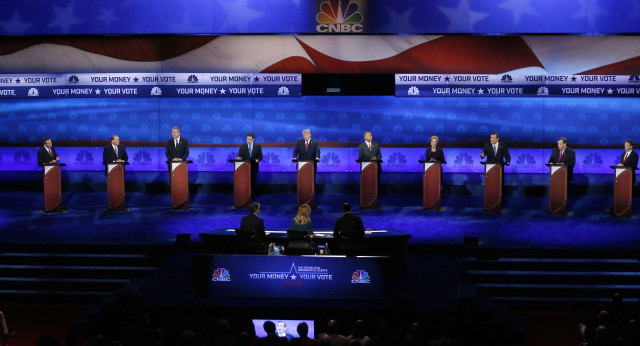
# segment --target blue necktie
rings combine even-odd
[[[252,152],[252,145],[249,146],[249,152],[251,158]]]

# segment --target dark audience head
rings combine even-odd
[[[265,321],[263,324],[264,331],[268,334],[270,334],[275,333],[276,329],[275,323],[271,321]]]
[[[223,338],[227,336],[230,332],[230,328],[229,324],[225,319],[221,318],[219,319],[218,319],[215,325],[215,329],[216,333],[219,338]]]
[[[59,346],[61,345],[59,341],[56,339],[50,336],[46,336],[39,339],[38,338],[37,345],[40,346]]]
[[[366,335],[366,326],[364,321],[360,319],[354,322],[352,328],[352,337],[356,339],[361,339],[365,337]]]
[[[328,334],[337,334],[338,329],[338,325],[336,321],[334,320],[329,320],[327,323],[327,329],[326,327],[327,333]]]
[[[309,328],[306,322],[300,322],[297,327],[297,331],[300,337],[307,337]]]
[[[344,203],[342,207],[342,212],[345,213],[350,212],[352,211],[352,207],[351,206],[349,203]]]
[[[257,202],[253,202],[249,204],[249,207],[250,213],[255,213],[260,210],[260,204]]]
[[[359,339],[353,339],[349,341],[347,345],[350,346],[361,346],[361,343]]]
[[[330,346],[331,344],[331,338],[329,335],[325,334],[321,336],[320,337],[318,340],[318,345],[323,346]]]

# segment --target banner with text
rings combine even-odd
[[[577,96],[600,97],[638,97],[640,93],[640,75],[512,75],[508,74],[496,75],[481,75],[395,74],[396,96],[405,97],[477,96]]]
[[[0,74],[0,98],[40,98],[113,97],[297,97],[301,96],[301,74],[221,73],[117,73],[113,74],[97,73],[80,73],[76,74]]]

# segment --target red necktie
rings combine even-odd
[[[627,159],[629,154],[628,155],[628,151],[625,155],[623,162],[626,162]]]
[[[558,160],[560,163],[562,156],[562,151],[560,151],[559,156],[559,160]]]
[[[53,156],[52,152],[50,148],[47,148],[48,152],[51,158],[52,156],[53,158]]]
[[[308,150],[308,142],[306,142],[305,146],[305,150]]]
[[[372,143],[368,143],[368,148],[369,146],[370,151],[372,151],[371,144]]]

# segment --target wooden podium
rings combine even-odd
[[[378,177],[379,165],[383,162],[380,160],[355,160],[360,163],[360,207],[364,209],[373,208],[378,208]]]
[[[549,198],[549,212],[552,214],[567,214],[567,198],[568,172],[567,165],[563,164],[546,164],[550,169]]]
[[[179,161],[181,162],[168,161],[170,175],[171,195],[171,203],[173,209],[189,209],[189,201],[188,178],[188,164],[194,162],[189,160],[190,161]]]
[[[614,200],[612,214],[616,217],[630,217],[632,210],[632,188],[633,184],[632,181],[633,167],[610,166],[615,172],[614,195]]]
[[[43,170],[44,196],[44,212],[49,213],[62,212],[64,208],[63,209],[61,194],[61,167],[66,165],[62,163],[58,163],[54,164],[45,164],[42,166]]]
[[[298,205],[306,204],[311,207],[315,206],[315,160],[293,160],[296,162],[297,172],[297,199]]]
[[[490,212],[500,212],[502,209],[502,197],[503,193],[502,189],[503,179],[503,163],[493,163],[481,162],[485,168],[485,172],[484,176],[485,180],[484,193],[484,210]]]
[[[251,174],[251,164],[250,160],[238,160],[232,159],[228,161],[234,164],[234,206],[237,208],[243,208],[252,202],[251,195],[252,197],[251,182],[252,177]]]
[[[108,211],[118,211],[127,210],[125,199],[125,186],[124,181],[125,165],[130,164],[126,162],[105,162],[107,170],[107,179],[108,201]]]
[[[447,163],[443,161],[425,161],[421,160],[418,162],[423,163],[423,208],[430,210],[441,210],[441,191],[442,169],[441,165]]]

